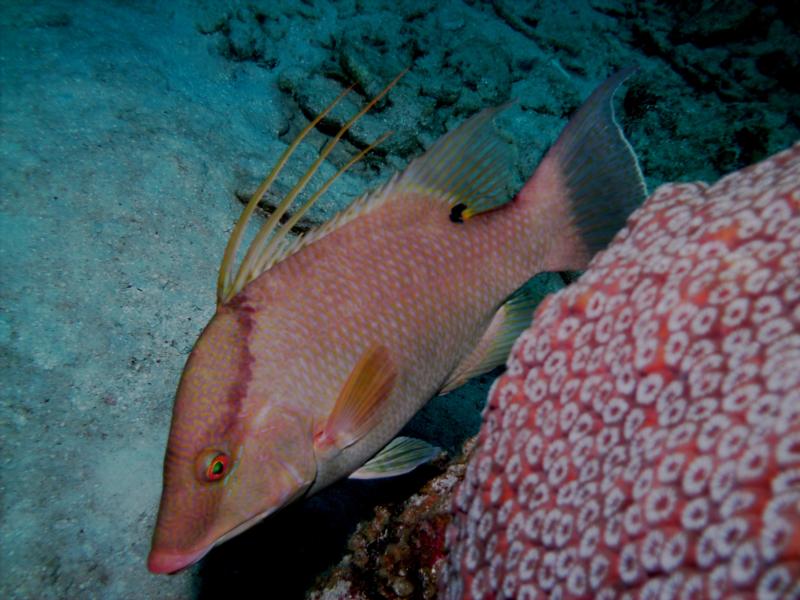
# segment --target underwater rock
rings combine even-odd
[[[516,2],[508,0],[498,0],[490,4],[496,15],[512,28],[531,40],[540,48],[546,51],[547,56],[568,79],[573,74],[584,75],[593,71],[598,65],[598,56],[602,55],[624,65],[625,45],[632,40],[631,30],[620,26],[621,17],[625,17],[630,9],[624,2],[559,2],[555,0],[547,0],[536,2]],[[587,32],[575,24],[592,22],[592,36],[594,44],[585,44]]]
[[[501,43],[476,35],[465,40],[446,54],[442,67],[445,71],[455,73],[453,79],[461,82],[456,114],[471,114],[487,106],[495,106],[509,100],[511,91],[510,57]]]
[[[713,184],[670,184],[660,187],[633,216],[608,249],[597,256],[579,282],[544,301],[528,331],[515,343],[506,372],[494,386],[465,479],[455,491],[453,522],[446,539],[450,554],[440,586],[446,598],[502,598],[734,597],[784,598],[800,596],[800,208],[800,143],[791,148]]]
[[[217,43],[217,50],[223,57],[236,62],[252,62],[264,68],[272,68],[277,65],[279,44],[285,38],[288,25],[285,15],[276,7],[257,8],[253,6],[248,6],[233,10],[229,10],[219,19],[198,19],[198,31],[205,35],[215,36]]]
[[[464,454],[454,460],[437,476],[428,481],[421,490],[403,502],[377,506],[372,520],[361,523],[349,541],[347,554],[337,567],[306,596],[310,600],[330,600],[419,598],[429,600],[437,597],[438,580],[445,557],[444,546],[445,532],[451,518],[452,493],[457,483],[463,479],[466,467],[464,455],[468,455],[475,442],[473,438],[464,443]]]
[[[623,19],[633,34],[634,43],[650,56],[660,58],[668,69],[658,69],[648,86],[658,95],[667,97],[669,85],[683,87],[686,91],[673,104],[671,114],[654,114],[646,120],[655,122],[649,129],[658,135],[665,134],[664,143],[675,144],[674,161],[689,165],[696,162],[697,153],[693,147],[718,145],[718,150],[710,155],[713,172],[726,173],[763,159],[776,148],[785,147],[797,139],[800,116],[797,93],[800,85],[796,76],[800,54],[800,38],[797,34],[796,18],[787,3],[759,3],[738,1],[730,2],[665,4],[657,2],[641,2]],[[706,178],[711,176],[700,168],[685,172],[692,178]]]

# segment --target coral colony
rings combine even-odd
[[[545,301],[532,326],[516,343],[505,374],[493,389],[475,452],[454,501],[455,517],[448,538],[451,557],[441,588],[445,598],[796,598],[800,592],[800,293],[800,144],[767,160],[726,177],[710,187],[700,184],[671,184],[660,187],[607,250],[598,256],[576,284]]]

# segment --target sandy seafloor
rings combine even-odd
[[[377,112],[365,118],[322,171],[326,175],[387,128],[396,132],[381,152],[341,179],[301,224],[304,229],[322,222],[480,108],[516,99],[499,124],[516,141],[519,182],[525,179],[581,100],[608,74],[631,63],[642,68],[618,100],[622,122],[640,156],[649,186],[671,180],[710,180],[782,149],[800,137],[799,24],[786,3],[736,2],[658,3],[599,0],[589,2],[435,1],[248,2],[3,1],[0,5],[0,495],[0,598],[299,598],[317,574],[336,561],[356,520],[370,515],[374,503],[413,491],[425,472],[384,483],[346,483],[278,514],[211,553],[200,565],[172,577],[149,575],[145,563],[160,490],[162,460],[174,391],[187,353],[213,310],[215,277],[224,244],[246,197],[295,133],[348,82],[357,82],[356,92],[344,107],[351,110],[403,68],[412,69]],[[477,429],[489,376],[432,402],[408,430],[453,451]],[[307,166],[335,123],[325,123],[276,187],[279,194]],[[542,278],[545,291],[561,284],[557,275]]]

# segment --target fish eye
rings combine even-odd
[[[222,479],[228,472],[230,461],[229,455],[219,450],[213,449],[207,449],[198,456],[197,463],[197,475],[200,480],[212,482]]]

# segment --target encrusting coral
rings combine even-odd
[[[465,459],[474,444],[474,437],[465,443],[463,454],[446,464],[444,459],[435,461],[432,468],[443,470],[404,502],[393,503],[377,506],[373,519],[361,523],[349,541],[347,556],[305,596],[310,600],[366,600],[411,598],[429,600],[437,597],[438,581],[445,558],[444,534],[451,518],[450,507],[454,488],[464,476]]]
[[[455,517],[448,533],[449,559],[440,587],[445,598],[799,598],[800,583],[800,148],[799,144],[765,161],[725,177],[711,187],[701,184],[668,184],[658,189],[576,284],[544,301],[531,328],[516,342],[505,373],[492,390],[475,452],[454,498]]]

